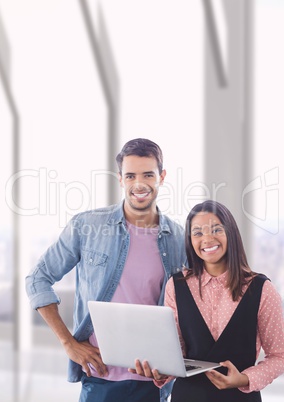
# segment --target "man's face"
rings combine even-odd
[[[151,208],[157,197],[159,188],[159,186],[163,183],[166,173],[164,169],[160,175],[159,172],[157,162],[154,157],[140,157],[135,155],[125,156],[123,160],[121,176],[119,174],[120,183],[125,192],[125,202],[133,209],[139,211],[144,211]]]

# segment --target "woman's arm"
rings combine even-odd
[[[264,388],[283,373],[284,373],[284,324],[282,300],[279,294],[271,282],[266,280],[263,287],[258,316],[258,324],[257,347],[258,353],[261,347],[262,348],[265,356],[263,360],[259,361],[257,365],[244,370],[242,373],[247,375],[249,379],[249,386],[239,389],[244,392],[258,391]]]

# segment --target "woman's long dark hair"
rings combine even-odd
[[[189,265],[189,270],[185,278],[192,276],[197,276],[199,280],[201,298],[201,277],[204,267],[204,262],[194,251],[191,241],[191,223],[193,218],[200,212],[206,212],[215,214],[220,220],[224,227],[227,238],[227,250],[226,257],[228,276],[228,286],[231,292],[233,301],[238,300],[242,295],[242,289],[243,285],[251,280],[255,274],[249,267],[241,236],[238,227],[234,218],[230,211],[222,204],[216,201],[208,200],[194,206],[188,215],[186,222],[185,242],[186,248],[186,252]]]

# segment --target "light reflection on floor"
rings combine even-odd
[[[63,350],[56,348],[34,348],[31,352],[21,353],[21,356],[15,356],[9,344],[0,342],[0,401],[7,402],[51,402],[60,402],[64,401],[73,402],[78,402],[81,385],[80,383],[69,383],[66,378],[67,372],[67,363],[68,359]],[[19,370],[13,368],[18,366]]]
[[[67,358],[64,352],[58,348],[34,348],[32,352],[26,353],[22,353],[20,359],[15,359],[15,355],[12,351],[10,345],[0,341],[0,401],[7,402],[51,402],[60,402],[64,401],[73,402],[78,402],[81,385],[80,383],[70,383],[66,381],[67,363]],[[284,386],[284,375],[283,375],[262,391],[262,398],[263,402],[279,402],[283,400]],[[21,370],[13,370],[13,364],[17,363]]]

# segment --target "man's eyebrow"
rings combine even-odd
[[[126,175],[136,175],[140,173],[137,173],[131,172],[127,172],[123,174]],[[141,174],[153,174],[156,172],[152,171],[144,171],[146,172],[142,172]]]
[[[135,175],[135,173],[131,172],[125,172],[124,175]]]

